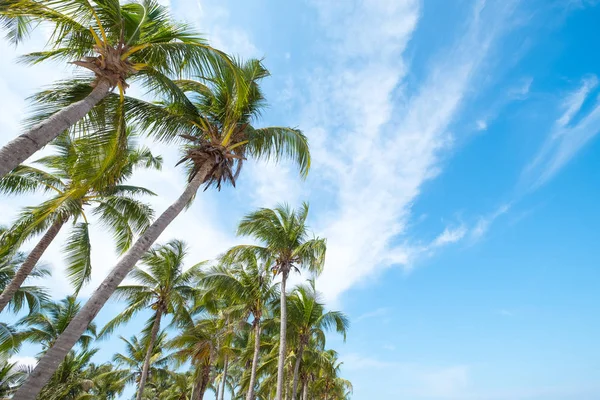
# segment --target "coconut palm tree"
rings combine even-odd
[[[293,292],[288,299],[288,307],[290,327],[296,344],[295,355],[295,363],[293,375],[292,400],[297,399],[300,366],[303,358],[304,350],[312,338],[325,345],[325,333],[329,330],[334,329],[345,338],[350,324],[348,318],[342,313],[338,311],[331,311],[325,312],[324,304],[320,301],[319,296],[315,288],[314,280],[311,280],[309,285],[301,285],[295,288]]]
[[[230,249],[223,259],[226,264],[230,264],[240,257],[244,258],[248,254],[253,254],[258,258],[266,261],[273,273],[281,275],[280,318],[280,338],[276,400],[283,400],[284,369],[286,354],[287,314],[286,291],[286,283],[290,272],[305,269],[314,274],[320,273],[323,267],[325,257],[326,245],[325,239],[317,238],[310,238],[306,224],[309,208],[308,204],[304,203],[298,210],[292,210],[288,205],[280,205],[273,209],[264,208],[247,215],[243,218],[238,227],[238,235],[251,236],[263,244],[261,245],[240,245]]]
[[[8,306],[13,312],[17,313],[27,306],[29,313],[38,311],[41,305],[48,300],[48,295],[45,289],[35,286],[22,286],[17,290],[8,304]],[[28,257],[26,253],[22,252],[18,252],[8,254],[0,260],[0,291],[3,291],[6,287],[14,278],[17,272]],[[45,266],[37,265],[28,276],[31,278],[43,278],[50,276],[50,271]],[[0,235],[2,235],[3,228],[0,228]]]
[[[277,295],[277,286],[273,284],[273,279],[270,271],[261,264],[254,254],[245,254],[246,258],[229,267],[222,265],[212,268],[203,279],[209,293],[214,292],[219,296],[226,299],[227,304],[241,312],[241,319],[246,320],[252,315],[252,328],[254,332],[254,346],[249,385],[249,389],[246,396],[247,400],[254,400],[254,391],[256,383],[256,373],[259,361],[261,326],[261,319],[269,304]]]
[[[154,310],[154,314],[150,319],[148,329],[149,337],[145,359],[139,382],[137,400],[141,400],[148,375],[154,346],[160,327],[162,318],[168,315],[173,315],[175,319],[183,319],[191,324],[191,317],[187,310],[187,303],[194,299],[197,292],[194,287],[200,275],[201,262],[184,272],[183,263],[186,253],[186,245],[181,240],[172,240],[166,244],[155,246],[142,258],[142,264],[147,267],[147,271],[141,268],[135,268],[130,275],[138,284],[118,287],[115,293],[117,299],[121,299],[127,301],[127,308],[107,324],[101,332],[101,336],[111,333],[116,327],[128,321],[140,311],[150,309]]]
[[[0,192],[15,194],[40,191],[50,194],[49,198],[37,206],[25,207],[12,228],[5,231],[0,238],[1,252],[8,255],[29,238],[44,232],[40,240],[25,259],[0,296],[0,312],[17,292],[44,253],[67,222],[72,221],[73,228],[65,246],[67,273],[77,293],[91,275],[91,246],[88,214],[93,214],[112,231],[116,240],[117,250],[122,253],[129,248],[135,235],[140,233],[149,226],[153,213],[150,207],[136,199],[137,194],[154,194],[145,188],[123,184],[137,167],[161,169],[162,157],[156,157],[146,148],[134,148],[133,135],[129,135],[130,143],[123,149],[115,149],[116,136],[102,147],[87,137],[74,139],[66,133],[53,142],[54,154],[37,160],[34,164],[41,166],[20,166],[0,180]]]
[[[134,382],[139,385],[146,363],[148,344],[150,336],[145,334],[141,340],[134,336],[129,340],[119,337],[126,344],[125,353],[116,353],[113,357],[113,361],[119,366],[127,371],[126,381],[130,383]],[[168,367],[172,360],[170,354],[165,354],[163,351],[166,345],[167,332],[162,332],[157,335],[154,343],[147,372],[148,376],[152,376],[154,379],[163,380],[167,379],[170,373]]]
[[[188,142],[182,162],[188,165],[188,184],[180,196],[138,239],[128,252],[116,265],[89,300],[55,347],[42,358],[28,380],[15,395],[14,400],[23,400],[35,397],[44,383],[48,380],[60,361],[74,344],[135,264],[168,226],[192,200],[202,184],[219,186],[223,183],[234,183],[244,159],[249,157],[273,159],[290,158],[298,163],[302,175],[306,175],[310,166],[310,155],[306,138],[299,130],[281,127],[256,128],[251,125],[265,104],[258,82],[269,74],[258,60],[241,63],[237,74],[226,68],[217,71],[203,83],[193,82],[179,83],[190,90],[199,116],[185,113],[177,103],[164,105],[162,115],[154,108],[146,115],[156,115],[151,128],[159,130],[187,131],[184,137]],[[161,119],[160,115],[173,116]],[[301,254],[307,254],[307,248]]]
[[[4,0],[0,5],[0,21],[9,30],[8,37],[16,43],[24,39],[32,28],[38,24],[43,23],[53,28],[46,50],[31,53],[22,57],[22,61],[33,65],[48,60],[70,63],[92,73],[94,78],[91,86],[82,87],[77,100],[49,116],[4,146],[0,151],[0,178],[66,130],[81,120],[117,87],[122,97],[130,82],[140,82],[150,91],[182,101],[186,99],[168,77],[190,73],[206,73],[211,66],[226,59],[224,54],[212,48],[195,32],[189,26],[172,20],[167,9],[154,0],[131,1],[122,3],[118,0],[87,1],[69,0]]]
[[[25,379],[28,372],[28,367],[20,366],[15,362],[10,362],[5,355],[0,355],[0,399],[5,400],[9,399],[16,389]]]
[[[92,363],[85,371],[89,381],[88,386],[91,381],[92,385],[86,393],[77,397],[77,400],[110,400],[117,399],[123,392],[128,382],[128,375],[129,371],[121,369],[115,369],[111,364],[108,363],[97,366]]]
[[[43,389],[40,394],[40,399],[57,400],[74,400],[79,398],[88,391],[94,386],[90,376],[86,372],[92,358],[98,350],[96,349],[86,349],[79,351],[71,351],[60,365],[50,381]]]
[[[352,386],[350,382],[344,379],[339,376],[340,370],[342,364],[338,359],[337,351],[331,350],[321,350],[317,356],[319,360],[316,374],[313,378],[313,397],[321,398],[324,400],[344,400],[348,399],[352,391]]]
[[[80,304],[74,296],[68,296],[58,302],[49,302],[44,304],[39,311],[28,315],[22,318],[16,325],[24,328],[20,335],[22,339],[42,346],[42,353],[46,352],[55,342],[60,335],[67,327],[74,317],[80,310]],[[91,343],[96,337],[96,325],[92,322],[87,328],[84,334],[80,337],[78,342],[84,349],[89,347]]]
[[[194,385],[192,393],[192,400],[202,400],[207,389],[210,384],[210,378],[218,349],[219,341],[219,333],[223,331],[220,319],[208,317],[199,319],[188,327],[170,342],[170,347],[176,349],[173,354],[174,358],[181,364],[190,362],[194,369]]]

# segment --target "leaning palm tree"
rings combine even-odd
[[[300,366],[303,358],[305,348],[309,343],[312,338],[325,345],[325,333],[329,330],[334,329],[345,338],[350,324],[348,318],[342,313],[338,311],[325,311],[324,304],[319,300],[319,295],[315,289],[314,281],[310,280],[310,285],[301,285],[295,288],[288,300],[289,316],[289,323],[296,343],[294,371],[292,391],[292,400],[297,400],[298,387]]]
[[[193,199],[201,185],[220,187],[222,183],[234,183],[244,160],[249,157],[273,159],[288,158],[297,162],[303,175],[307,175],[310,164],[310,155],[306,138],[299,130],[281,127],[256,128],[251,125],[265,104],[258,82],[269,74],[259,61],[253,60],[239,66],[240,71],[236,72],[226,68],[218,70],[203,83],[186,82],[181,84],[190,89],[198,112],[196,116],[187,112],[175,103],[153,108],[147,115],[155,115],[152,129],[186,132],[184,137],[188,142],[182,162],[189,166],[188,184],[180,196],[140,237],[128,252],[116,265],[89,300],[55,347],[42,358],[28,380],[15,395],[14,400],[33,399],[67,353],[136,263],[169,225]]]
[[[242,312],[241,319],[246,320],[252,315],[252,326],[254,333],[254,346],[249,385],[249,389],[246,396],[246,400],[253,400],[256,381],[256,373],[259,361],[261,326],[261,319],[269,304],[277,294],[277,286],[273,284],[273,278],[269,271],[261,264],[254,254],[246,254],[244,259],[238,260],[236,264],[229,267],[220,265],[210,270],[203,279],[208,289],[208,294],[215,292],[217,296],[224,298],[228,304]]]
[[[103,329],[100,336],[111,333],[118,326],[128,321],[140,311],[150,308],[154,311],[154,315],[150,318],[148,329],[149,338],[144,362],[138,387],[137,400],[141,400],[147,379],[154,347],[163,317],[173,315],[175,319],[182,319],[191,323],[191,317],[187,310],[187,303],[193,300],[196,293],[195,285],[200,275],[200,269],[202,262],[183,272],[183,264],[186,253],[186,244],[179,240],[173,240],[164,245],[154,246],[142,259],[142,264],[147,267],[147,271],[141,268],[135,268],[130,275],[138,284],[118,287],[115,293],[117,298],[127,301],[127,308],[107,324]]]
[[[5,0],[0,3],[0,23],[9,29],[8,37],[15,42],[21,41],[33,27],[41,23],[54,27],[45,50],[24,55],[23,61],[34,64],[49,60],[71,63],[93,74],[93,83],[83,87],[76,101],[53,114],[7,144],[0,151],[0,178],[6,174],[63,132],[81,120],[116,87],[122,96],[131,81],[139,82],[155,93],[183,100],[184,96],[168,77],[190,73],[205,73],[213,65],[226,59],[225,55],[209,46],[200,36],[186,25],[172,20],[167,9],[154,0],[131,1],[122,3],[118,0],[87,1],[67,0]],[[89,81],[89,77],[84,77],[83,82]],[[75,79],[74,84],[83,80]]]
[[[275,274],[281,274],[280,319],[280,338],[276,400],[283,400],[284,370],[286,355],[287,314],[286,293],[286,283],[290,272],[304,269],[316,275],[321,272],[325,259],[326,243],[325,239],[309,237],[306,222],[309,209],[308,204],[304,203],[298,210],[292,210],[288,205],[280,205],[273,209],[264,208],[245,216],[238,226],[238,235],[251,236],[263,244],[261,245],[241,245],[230,249],[223,259],[226,264],[230,264],[240,257],[244,258],[248,254],[253,254],[267,263]]]
[[[145,188],[123,184],[137,167],[160,169],[163,158],[154,156],[147,148],[134,148],[133,143],[127,143],[123,149],[117,142],[121,141],[117,136],[100,146],[93,140],[87,137],[75,139],[64,133],[53,144],[56,153],[37,160],[35,164],[41,166],[19,166],[0,180],[0,192],[15,194],[41,191],[50,194],[49,198],[37,206],[25,207],[14,225],[0,236],[0,253],[9,254],[29,238],[43,232],[42,237],[23,262],[0,296],[0,311],[9,303],[44,253],[67,222],[72,221],[73,228],[65,247],[68,275],[77,293],[91,275],[91,246],[88,213],[98,215],[100,222],[111,228],[117,243],[117,250],[122,253],[129,248],[136,233],[140,233],[149,226],[153,213],[150,207],[136,199],[137,194],[154,194]],[[129,133],[130,142],[134,137]]]
[[[22,286],[17,290],[8,304],[10,310],[17,313],[26,306],[30,314],[39,310],[41,305],[49,299],[45,289],[38,286],[28,285],[30,286]],[[16,274],[28,257],[26,253],[22,252],[8,254],[0,260],[0,291],[4,291],[7,285],[14,279]],[[28,276],[31,278],[41,278],[48,277],[50,273],[49,269],[41,265],[37,265]],[[0,227],[0,236],[2,230]]]

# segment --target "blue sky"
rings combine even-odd
[[[216,46],[245,57],[262,57],[273,75],[264,84],[270,104],[261,124],[300,126],[310,138],[314,165],[309,179],[302,183],[290,165],[250,164],[236,188],[199,195],[194,206],[161,237],[161,243],[176,236],[190,243],[189,263],[211,258],[239,240],[233,234],[236,223],[246,211],[284,201],[295,205],[307,199],[311,204],[311,228],[328,239],[327,267],[317,284],[331,306],[349,313],[353,326],[346,344],[332,336],[329,343],[341,352],[344,373],[355,385],[354,399],[592,400],[600,398],[599,296],[600,273],[597,267],[600,251],[597,245],[600,143],[594,137],[600,130],[600,40],[600,5],[588,0],[475,1],[467,0],[322,0],[290,2],[269,1],[170,0],[175,15],[196,25]],[[15,135],[26,104],[24,100],[34,89],[72,71],[64,66],[23,67],[14,63],[14,55],[39,45],[41,38],[35,36],[27,47],[13,49],[2,43],[0,126],[2,143]],[[134,180],[160,193],[152,202],[157,210],[163,210],[183,187],[183,173],[172,167],[177,159],[177,149],[154,145],[166,158],[164,172],[139,174]],[[108,235],[100,230],[95,233],[93,280],[84,295],[89,294],[115,262]],[[69,292],[61,271],[61,246],[53,246],[45,259],[57,270],[50,283],[57,297]],[[37,198],[5,200],[0,222],[9,222],[19,206]],[[106,343],[98,358],[106,358],[120,346],[116,338]],[[141,319],[121,330],[124,337],[137,333]],[[103,321],[120,306],[112,303],[98,318]]]

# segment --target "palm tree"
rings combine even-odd
[[[261,319],[269,304],[277,294],[277,288],[273,283],[273,279],[267,268],[261,265],[254,254],[248,254],[245,259],[229,267],[222,265],[215,267],[208,272],[202,281],[207,285],[209,293],[216,292],[217,296],[224,298],[229,305],[242,313],[241,320],[247,320],[251,314],[253,316],[252,327],[254,333],[254,346],[249,385],[246,400],[253,400],[260,349]]]
[[[333,311],[325,312],[324,305],[320,302],[318,293],[316,291],[314,281],[310,281],[310,285],[301,285],[295,288],[288,300],[290,326],[297,345],[295,353],[295,361],[292,394],[291,400],[297,400],[299,374],[301,362],[303,358],[304,350],[312,337],[324,347],[325,343],[325,332],[331,329],[334,329],[345,338],[350,324],[348,318],[342,313],[338,311]]]
[[[93,387],[93,382],[90,376],[86,372],[92,358],[98,350],[96,349],[85,349],[80,351],[70,351],[69,353],[52,377],[50,381],[43,389],[40,394],[40,399],[49,400],[73,400],[81,398],[85,394]]]
[[[139,384],[146,362],[148,343],[151,336],[145,335],[142,340],[135,336],[128,340],[122,337],[119,338],[126,343],[125,353],[116,353],[113,357],[113,362],[122,367],[126,368],[127,374],[126,378],[127,382],[134,382]],[[158,377],[163,380],[167,378],[170,372],[167,367],[171,362],[171,356],[168,354],[164,354],[163,350],[166,345],[166,332],[162,332],[157,335],[152,350],[148,371],[148,376]]]
[[[217,351],[219,338],[218,334],[221,330],[220,321],[216,318],[199,319],[180,334],[170,341],[170,347],[175,348],[173,355],[180,363],[190,362],[194,369],[194,385],[192,393],[192,400],[202,400],[209,385],[211,372]]]
[[[74,296],[68,296],[58,302],[49,302],[44,304],[39,311],[28,315],[22,318],[16,325],[26,327],[21,334],[22,339],[38,344],[42,345],[42,353],[46,352],[55,342],[60,335],[65,330],[72,320],[75,315],[79,312],[81,307]],[[96,324],[90,323],[85,332],[79,339],[78,343],[84,348],[88,348],[91,343],[96,337]]]
[[[286,291],[286,284],[290,271],[304,269],[314,274],[320,273],[323,267],[325,257],[326,245],[325,239],[317,238],[309,238],[306,222],[309,209],[308,204],[304,203],[298,210],[292,210],[288,205],[280,205],[273,209],[260,209],[244,217],[238,227],[238,235],[252,236],[264,245],[241,245],[233,248],[222,258],[225,263],[230,264],[240,257],[244,258],[248,254],[253,254],[260,259],[264,260],[270,265],[273,272],[281,275],[280,320],[280,338],[276,400],[283,400],[284,372],[286,353],[287,316]]]
[[[333,350],[321,350],[317,356],[319,360],[316,375],[312,378],[314,379],[313,388],[313,396],[327,400],[344,400],[348,399],[352,391],[352,386],[350,382],[344,379],[339,376],[340,370],[342,364],[338,359],[337,353]]]
[[[8,305],[13,312],[17,313],[27,305],[29,313],[38,311],[41,305],[48,300],[48,295],[44,289],[37,286],[21,286],[14,294]],[[27,258],[26,253],[20,252],[8,254],[0,260],[0,290],[3,291],[10,282],[14,279],[15,275]],[[28,276],[31,278],[42,278],[50,275],[50,271],[44,266],[37,265]],[[2,233],[2,228],[0,228],[0,236]]]
[[[157,111],[149,114],[157,116],[151,127],[157,130],[187,130],[185,137],[190,143],[182,160],[189,166],[188,185],[180,196],[138,239],[125,256],[121,259],[94,293],[54,348],[42,358],[28,380],[15,395],[14,400],[22,400],[34,398],[43,384],[48,380],[60,361],[74,344],[128,273],[164,230],[191,201],[202,184],[219,186],[224,182],[234,183],[245,157],[281,159],[285,157],[296,160],[304,177],[309,171],[310,157],[307,140],[299,130],[279,127],[263,128],[254,128],[251,124],[265,104],[258,82],[268,74],[259,61],[253,60],[240,66],[240,72],[235,73],[228,69],[220,69],[203,84],[187,82],[181,84],[197,91],[193,91],[199,117],[182,113],[181,107],[174,103],[164,107],[162,115],[172,115],[172,119],[161,118]],[[239,84],[239,75],[245,84]]]
[[[187,25],[171,20],[167,9],[154,0],[144,0],[122,3],[118,0],[89,1],[5,0],[0,4],[0,20],[9,30],[9,37],[16,43],[22,40],[33,26],[43,22],[55,28],[48,41],[48,49],[25,55],[22,60],[32,65],[48,60],[61,61],[73,64],[93,73],[94,82],[81,88],[77,101],[59,110],[7,144],[0,151],[0,178],[6,174],[59,135],[82,119],[117,87],[122,98],[125,90],[132,81],[140,82],[153,92],[181,100],[185,98],[168,77],[190,73],[205,73],[213,65],[226,59],[225,55],[212,48]],[[77,79],[72,83],[77,84],[82,79]]]
[[[56,153],[36,161],[42,168],[21,165],[0,180],[0,191],[13,194],[41,191],[52,194],[50,198],[37,206],[25,207],[15,224],[0,237],[3,253],[8,254],[34,235],[44,232],[43,236],[25,259],[0,296],[0,311],[8,304],[67,221],[73,221],[73,228],[65,246],[68,275],[77,293],[91,275],[91,245],[89,231],[88,212],[97,215],[102,223],[112,229],[120,254],[130,247],[135,234],[140,233],[149,226],[153,213],[150,207],[134,198],[138,194],[154,194],[144,188],[122,184],[130,177],[136,167],[161,169],[162,157],[156,157],[146,148],[133,149],[133,141],[124,149],[114,150],[116,138],[100,147],[90,138],[73,139],[66,133],[52,143]]]
[[[87,368],[85,372],[92,384],[91,388],[85,394],[78,397],[77,400],[89,399],[90,400],[110,400],[117,399],[123,392],[128,381],[128,375],[129,371],[120,369],[116,369],[110,364],[108,363],[97,366],[92,364]]]
[[[5,400],[9,399],[16,389],[26,378],[28,371],[27,367],[20,366],[15,362],[10,362],[3,354],[0,358],[0,399]]]
[[[157,246],[150,250],[142,259],[142,264],[148,267],[148,271],[137,267],[129,275],[140,284],[136,285],[119,286],[115,292],[116,298],[125,300],[128,305],[124,311],[108,323],[101,332],[101,336],[110,333],[118,326],[128,321],[140,311],[150,308],[155,311],[149,323],[149,339],[144,363],[138,387],[137,400],[141,400],[148,375],[154,346],[160,328],[162,317],[172,315],[177,319],[181,318],[191,322],[191,317],[186,309],[188,301],[192,301],[196,292],[194,285],[200,276],[200,263],[183,272],[183,263],[186,253],[186,246],[182,241],[172,240],[166,244]]]

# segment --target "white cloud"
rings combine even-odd
[[[490,214],[485,216],[480,217],[477,222],[474,226],[471,231],[471,238],[476,240],[482,238],[488,231],[495,220],[506,213],[510,210],[511,204],[503,204]]]
[[[595,105],[580,118],[576,118],[582,111],[583,104],[598,85],[598,78],[593,75],[585,78],[577,89],[567,95],[563,104],[563,113],[556,121],[547,139],[533,160],[524,170],[522,179],[534,189],[547,182],[600,131],[600,103],[596,98]]]
[[[438,247],[457,242],[464,238],[468,230],[466,226],[462,225],[458,227],[453,229],[447,227],[432,243],[433,247]]]
[[[480,119],[476,121],[476,127],[478,131],[482,131],[487,130],[488,126],[487,121],[483,119]]]
[[[176,17],[188,21],[196,26],[209,42],[212,46],[228,53],[243,57],[245,59],[252,57],[261,57],[263,54],[258,50],[247,31],[238,27],[231,17],[228,7],[220,1],[214,0],[179,0],[173,4],[174,13]]]
[[[473,90],[472,83],[495,38],[504,28],[504,18],[511,13],[512,1],[488,6],[480,2],[466,32],[453,48],[435,58],[429,75],[413,95],[401,94],[394,96],[407,71],[402,54],[418,22],[419,3],[415,1],[379,1],[348,4],[341,2],[316,2],[321,21],[328,26],[327,34],[335,40],[337,53],[330,70],[318,71],[313,75],[311,95],[304,109],[305,117],[301,124],[310,135],[314,161],[313,172],[334,195],[335,209],[316,217],[319,233],[328,238],[327,265],[318,285],[329,300],[333,300],[350,287],[375,275],[390,265],[402,264],[407,267],[413,252],[410,246],[396,245],[399,236],[405,234],[413,203],[419,194],[422,183],[439,174],[441,155],[454,141],[447,128],[455,119],[465,96]],[[405,104],[394,101],[397,96],[407,98]],[[353,35],[354,30],[360,30],[361,35]],[[354,40],[358,41],[355,47],[350,48]],[[450,240],[450,235],[439,240]]]

